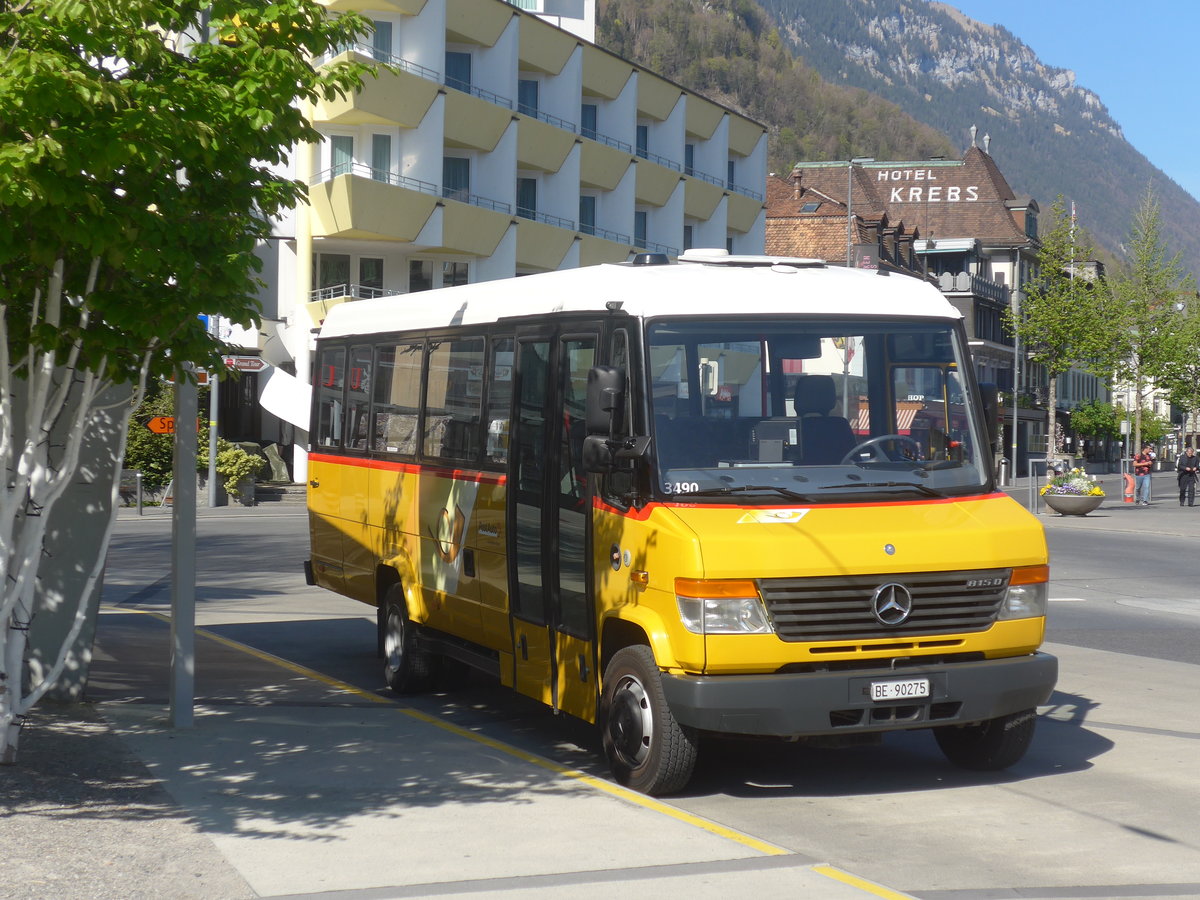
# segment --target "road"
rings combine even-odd
[[[1003,898],[1200,897],[1200,769],[1200,712],[1193,696],[1200,672],[1200,588],[1195,577],[1194,537],[1097,529],[1048,520],[1053,582],[1048,648],[1061,658],[1060,686],[1043,712],[1031,753],[1007,774],[981,775],[950,768],[927,733],[890,735],[881,746],[832,751],[782,744],[715,741],[705,745],[695,781],[673,804],[692,813],[833,864],[926,900],[999,900]],[[370,609],[303,584],[305,519],[300,515],[201,519],[197,621],[202,627],[367,689],[381,686]],[[607,778],[594,730],[481,680],[471,679],[452,692],[417,698],[411,705],[527,750]],[[119,522],[106,578],[106,603],[146,609],[168,609],[169,529],[161,518]]]

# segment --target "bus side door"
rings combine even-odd
[[[541,334],[518,334],[516,400],[509,486],[510,585],[514,662],[514,687],[522,693],[587,720],[594,718],[596,699],[594,612],[588,587],[587,523],[590,517],[590,499],[580,463],[583,435],[587,372],[595,362],[596,334]]]

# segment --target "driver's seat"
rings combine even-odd
[[[836,402],[836,387],[832,375],[800,375],[795,387],[794,400],[798,432],[799,462],[808,465],[826,465],[839,463],[857,443],[847,418],[829,414]]]

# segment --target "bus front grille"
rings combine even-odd
[[[790,641],[858,640],[923,635],[975,632],[987,629],[995,620],[1006,592],[1011,569],[854,576],[760,579],[758,585],[778,637]],[[889,584],[902,585],[912,597],[912,612],[898,625],[884,625],[873,612],[873,600],[878,589]]]

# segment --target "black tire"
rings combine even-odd
[[[1027,752],[1034,734],[1037,715],[1036,710],[1031,709],[988,720],[978,724],[962,726],[947,726],[934,729],[935,738],[944,755],[957,766],[974,771],[996,771],[1005,769],[1017,763]]]
[[[659,670],[649,647],[638,645],[621,649],[613,656],[605,671],[600,717],[604,750],[615,778],[620,784],[653,796],[661,796],[679,791],[688,783],[695,766],[698,748],[698,736],[694,730],[680,725],[675,719],[666,702]]]
[[[418,646],[415,627],[407,615],[402,588],[394,584],[388,591],[384,606],[385,611],[381,621],[384,655],[384,673],[387,686],[396,694],[407,694],[430,690],[436,678],[436,657]]]

